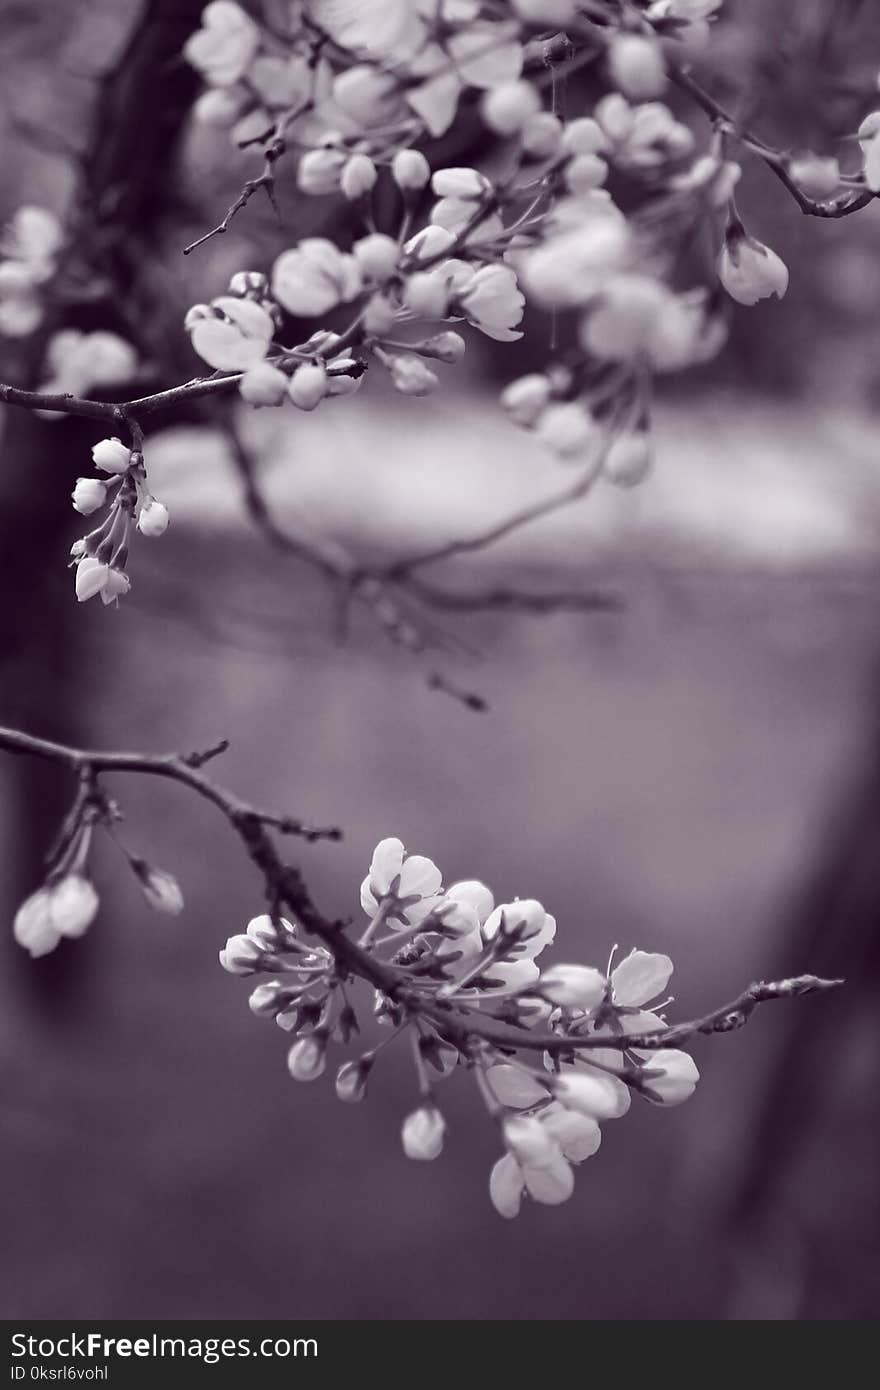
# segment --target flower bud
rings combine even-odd
[[[556,1098],[566,1107],[600,1121],[618,1118],[628,1111],[631,1100],[629,1090],[618,1077],[592,1069],[580,1069],[568,1066],[562,1073],[552,1077],[551,1082]]]
[[[340,180],[341,191],[348,200],[354,201],[368,194],[373,188],[377,180],[377,170],[372,160],[365,153],[356,153],[349,158],[342,169]]]
[[[434,224],[429,224],[407,241],[404,247],[406,254],[418,260],[431,260],[451,250],[456,240],[455,234],[447,228]]]
[[[140,883],[145,898],[149,906],[156,911],[173,916],[179,915],[184,906],[183,895],[178,881],[171,873],[153,866],[141,859],[131,859],[132,867]]]
[[[537,425],[537,432],[542,442],[563,458],[580,456],[588,452],[597,441],[600,432],[595,420],[588,410],[577,401],[550,404],[542,414]]]
[[[528,119],[541,110],[540,96],[530,82],[520,79],[499,83],[485,92],[481,105],[483,118],[492,131],[504,136],[510,136],[520,131]]]
[[[653,1074],[645,1077],[640,1086],[642,1094],[653,1103],[669,1106],[681,1104],[691,1096],[699,1079],[699,1070],[689,1053],[675,1049],[660,1049],[647,1055],[647,1069]]]
[[[603,475],[611,482],[620,487],[632,487],[638,485],[650,472],[653,460],[653,453],[650,440],[646,432],[641,429],[625,434],[614,440],[605,459],[603,467]]]
[[[785,295],[789,281],[789,272],[781,258],[771,249],[745,233],[741,227],[737,226],[728,231],[718,261],[718,274],[722,284],[732,298],[741,304],[751,306],[760,300],[774,295],[781,298]]]
[[[245,976],[254,973],[262,968],[262,958],[264,953],[260,946],[247,935],[240,934],[229,937],[225,946],[219,953],[220,964],[228,973]]]
[[[233,88],[210,88],[199,95],[192,109],[193,119],[200,124],[222,128],[227,128],[233,125],[241,113],[243,102],[242,92]]]
[[[581,154],[573,157],[565,167],[565,185],[572,194],[579,196],[598,188],[604,183],[608,172],[608,166],[605,160],[594,154]]]
[[[317,1079],[324,1072],[326,1065],[326,1039],[323,1033],[316,1032],[300,1039],[290,1048],[287,1061],[288,1069],[293,1078],[304,1083]]]
[[[229,293],[241,297],[250,296],[259,299],[267,298],[269,291],[269,283],[268,278],[263,272],[247,271],[239,271],[232,275],[229,284]]]
[[[431,176],[430,164],[422,153],[415,150],[401,150],[396,153],[392,161],[391,168],[392,175],[398,187],[405,192],[421,190],[426,186]]]
[[[453,167],[439,170],[434,173],[431,180],[432,191],[439,198],[476,199],[491,189],[491,185],[486,177],[473,168],[467,167]]]
[[[363,1057],[355,1061],[349,1061],[341,1065],[336,1075],[335,1086],[337,1097],[342,1101],[348,1103],[357,1103],[365,1097],[367,1080],[372,1066],[372,1058]]]
[[[635,34],[617,34],[612,39],[608,49],[608,67],[613,82],[626,96],[635,100],[646,100],[659,96],[666,86],[666,69],[662,51],[658,42],[646,36]]]
[[[494,898],[490,889],[480,881],[476,880],[458,881],[448,888],[445,895],[447,899],[462,903],[470,907],[476,915],[480,923],[485,922],[494,908]]]
[[[290,991],[277,980],[262,983],[255,988],[250,995],[248,1001],[249,1008],[256,1016],[265,1017],[276,1017],[279,1013],[289,1002]]]
[[[339,188],[342,171],[349,157],[344,151],[331,148],[308,150],[300,160],[297,172],[297,183],[300,190],[308,195],[319,196],[335,193]]]
[[[595,968],[577,965],[553,965],[541,974],[540,991],[544,997],[557,1005],[589,1010],[600,1004],[605,997],[607,980],[604,975]]]
[[[497,933],[504,937],[524,941],[539,936],[544,926],[547,915],[543,905],[536,900],[517,900],[497,906],[486,922],[483,931],[486,940],[492,940]]]
[[[389,236],[379,233],[374,233],[361,239],[354,244],[352,250],[364,278],[375,283],[383,284],[393,275],[396,269],[399,256],[399,247],[397,242]]]
[[[295,935],[295,927],[287,919],[279,918],[277,924],[269,914],[265,913],[252,918],[248,923],[246,929],[246,935],[261,948],[273,951],[280,943],[284,935]]]
[[[425,1103],[407,1116],[402,1127],[402,1141],[405,1154],[408,1158],[423,1161],[433,1160],[441,1154],[446,1126],[442,1115],[436,1105]]]
[[[14,919],[13,934],[15,941],[35,958],[48,954],[58,945],[60,934],[53,924],[51,912],[51,890],[44,886],[32,894],[21,904]]]
[[[89,879],[80,872],[69,872],[50,887],[50,909],[52,924],[59,936],[78,937],[84,933],[95,917],[99,904],[97,892]]]
[[[518,424],[524,427],[533,426],[551,398],[551,386],[547,377],[540,373],[530,373],[510,383],[501,394],[501,405],[508,415]]]
[[[794,158],[789,162],[788,171],[791,177],[808,197],[819,200],[828,198],[836,191],[840,184],[840,167],[836,157],[822,157],[812,153],[808,153]]]
[[[117,438],[113,438],[102,440],[92,447],[91,454],[94,464],[106,472],[116,474],[124,474],[128,469],[132,460],[132,451]]]
[[[431,393],[439,384],[439,380],[435,373],[415,354],[388,354],[385,360],[395,389],[404,394],[414,396],[424,396]]]
[[[262,362],[250,368],[245,372],[239,384],[239,392],[245,402],[256,407],[281,405],[286,395],[288,387],[288,376],[282,371],[270,363]]]
[[[586,155],[594,155],[604,152],[608,147],[608,138],[599,123],[591,117],[578,117],[566,124],[562,136],[562,146],[565,153],[571,156]]]
[[[288,385],[288,394],[290,399],[298,408],[308,411],[315,409],[327,392],[327,381],[325,367],[316,363],[304,363],[295,370]]]
[[[83,515],[90,515],[105,505],[107,498],[107,485],[99,479],[85,477],[77,479],[72,495],[74,509]]]
[[[538,111],[527,119],[519,133],[523,151],[534,159],[547,159],[555,157],[561,148],[563,127],[558,117],[547,111]]]
[[[452,330],[443,332],[425,340],[418,344],[418,351],[424,356],[438,360],[446,364],[453,365],[460,361],[466,350],[466,343],[462,336]]]
[[[150,495],[148,495],[140,509],[137,522],[137,527],[141,534],[147,537],[158,537],[165,532],[169,524],[169,514],[166,506]]]

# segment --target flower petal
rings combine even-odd
[[[626,1007],[638,1007],[652,999],[665,990],[673,971],[673,964],[670,958],[663,954],[649,953],[639,950],[634,950],[612,971],[611,978],[615,1002]]]

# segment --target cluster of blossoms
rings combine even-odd
[[[18,209],[0,241],[0,334],[11,337],[27,336],[39,326],[44,313],[42,288],[55,273],[58,255],[64,242],[62,228],[53,214],[42,207],[27,205]]]
[[[866,115],[846,147],[859,152],[859,166],[844,169],[834,153],[775,150],[732,120],[689,76],[690,60],[707,46],[723,0],[288,0],[263,24],[233,0],[211,0],[183,53],[205,82],[194,116],[228,129],[235,144],[261,152],[265,164],[215,231],[223,230],[259,186],[271,191],[282,158],[294,157],[297,188],[309,197],[340,199],[350,213],[337,238],[309,235],[282,251],[267,270],[236,272],[226,292],[190,309],[184,321],[195,353],[214,373],[229,377],[247,404],[315,410],[325,399],[353,394],[373,366],[403,395],[426,396],[439,385],[438,365],[460,362],[469,327],[498,342],[514,342],[542,314],[553,317],[555,349],[544,369],[513,382],[501,395],[506,414],[561,459],[626,487],[641,482],[651,467],[651,378],[707,363],[725,346],[731,302],[749,306],[787,291],[790,272],[780,256],[750,233],[737,203],[739,149],[769,163],[807,210],[836,215],[880,194],[880,110]],[[77,593],[114,598],[127,589],[124,561],[130,524],[157,535],[168,515],[143,489],[143,463],[134,453],[104,529],[77,543]],[[37,288],[55,272],[62,236],[51,214],[25,207],[8,233],[0,266],[0,331],[23,332],[38,319]],[[113,334],[62,331],[50,342],[44,391],[77,394],[130,379],[137,366],[131,346]],[[421,147],[448,134],[465,111],[486,129],[487,167],[432,166]],[[709,140],[701,144],[669,98],[680,88],[712,119]],[[587,110],[574,110],[574,72],[588,64],[603,89]],[[106,484],[80,481],[75,505],[93,511]],[[305,341],[290,341],[304,319],[314,328]]]
[[[80,477],[72,494],[73,508],[85,517],[104,510],[104,518],[94,529],[74,543],[71,549],[72,563],[75,567],[75,589],[77,598],[81,603],[99,594],[104,604],[113,603],[130,590],[130,580],[125,568],[133,528],[148,538],[164,534],[170,521],[166,506],[152,496],[147,487],[143,455],[114,437],[99,441],[92,449],[93,464],[106,477]]]
[[[673,969],[669,957],[635,950],[612,970],[563,963],[540,967],[536,959],[555,942],[556,921],[536,899],[497,903],[488,887],[475,879],[443,886],[441,872],[428,857],[408,854],[400,840],[390,837],[377,846],[359,895],[369,923],[356,944],[357,973],[377,981],[373,1013],[390,1034],[356,1058],[343,1061],[336,1074],[336,1094],[346,1103],[363,1100],[377,1055],[393,1039],[407,1034],[412,1044],[419,1101],[402,1122],[402,1149],[413,1160],[432,1160],[441,1154],[447,1125],[435,1095],[435,1083],[459,1067],[472,1073],[505,1149],[490,1175],[490,1199],[504,1217],[516,1215],[524,1193],[547,1205],[563,1202],[573,1191],[573,1167],[598,1150],[601,1122],[625,1115],[633,1090],[659,1106],[680,1104],[692,1094],[700,1074],[689,1054],[671,1047],[645,1048],[645,1036],[666,1029],[654,1000],[664,993]],[[253,918],[244,933],[229,938],[219,957],[224,970],[239,976],[272,975],[250,995],[250,1008],[295,1036],[287,1058],[293,1079],[310,1082],[324,1073],[330,1043],[348,1044],[360,1024],[346,987],[352,971],[346,953],[304,943],[295,924],[277,915]]]
[[[253,406],[292,402],[311,410],[325,397],[353,392],[370,362],[378,362],[402,394],[425,395],[439,384],[433,361],[455,363],[466,348],[452,324],[467,323],[500,342],[520,338],[524,307],[573,315],[577,347],[546,369],[512,384],[501,398],[510,416],[564,459],[575,459],[628,487],[645,477],[651,458],[647,378],[706,362],[720,352],[727,335],[724,293],[745,306],[787,291],[788,269],[778,255],[747,232],[734,198],[741,167],[727,155],[728,132],[717,131],[709,149],[696,149],[694,135],[662,100],[678,64],[706,44],[721,0],[663,0],[637,7],[561,0],[514,0],[502,6],[470,0],[346,0],[289,6],[287,32],[267,31],[230,0],[214,0],[184,53],[209,84],[197,107],[198,117],[230,126],[237,143],[298,154],[297,181],[302,193],[347,199],[365,232],[344,249],[324,237],[308,237],[278,256],[270,276],[236,275],[229,294],[191,310],[187,320],[196,352],[213,368],[242,374],[241,395]],[[415,142],[448,131],[463,99],[476,107],[498,151],[494,178],[471,166],[431,169]],[[835,158],[805,152],[788,158],[788,174],[807,196],[828,198],[846,182],[876,186],[880,114],[868,117],[859,131],[865,170],[844,180]],[[565,119],[545,101],[547,71],[575,53],[599,62],[609,89],[590,112]],[[705,219],[717,244],[714,276],[701,285],[676,286],[675,269],[682,232]],[[286,349],[276,340],[283,312],[312,320],[349,308],[341,334],[322,324],[305,344]],[[642,187],[642,200],[625,215],[605,184],[613,172]],[[412,321],[435,330],[408,339]],[[375,230],[380,208],[388,230]]]

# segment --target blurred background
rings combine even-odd
[[[5,412],[0,473],[0,722],[83,745],[184,750],[231,738],[214,776],[242,795],[345,830],[342,845],[290,846],[327,914],[358,915],[357,890],[376,840],[390,833],[439,862],[447,881],[479,875],[503,898],[537,895],[560,920],[559,958],[603,963],[612,944],[668,952],[676,963],[672,1016],[691,1017],[733,996],[752,979],[806,971],[849,979],[838,995],[762,1010],[743,1033],[694,1044],[703,1079],[689,1105],[667,1112],[638,1104],[581,1169],[572,1202],[502,1222],[487,1200],[496,1139],[463,1078],[443,1083],[450,1135],[443,1159],[424,1167],[404,1160],[397,1131],[415,1093],[407,1056],[390,1051],[364,1107],[340,1107],[330,1080],[299,1087],[286,1075],[284,1034],[247,1010],[248,985],[219,970],[216,950],[261,908],[260,887],[222,819],[175,786],[107,778],[125,810],[124,843],[179,876],[188,904],[179,920],[151,916],[119,853],[104,839],[95,858],[103,912],[87,936],[36,962],[0,938],[0,1084],[4,1137],[0,1309],[5,1317],[859,1319],[877,1315],[880,1170],[877,917],[880,904],[880,472],[877,443],[880,208],[832,223],[802,217],[767,170],[749,165],[741,199],[749,225],[791,264],[789,296],[738,314],[721,361],[661,391],[656,472],[636,493],[605,489],[478,556],[430,574],[455,592],[568,585],[613,596],[615,608],[596,613],[432,614],[446,638],[431,662],[491,705],[479,715],[426,684],[424,663],[392,647],[366,618],[339,637],[334,596],[311,567],[271,553],[246,518],[234,460],[213,406],[168,419],[147,442],[151,487],[173,512],[171,532],[134,555],[132,592],[118,611],[77,605],[63,558],[78,529],[67,495],[101,431],[86,423]],[[234,269],[262,269],[305,228],[327,227],[329,208],[279,189],[283,226],[255,200],[223,237],[184,261],[179,249],[221,216],[254,164],[185,118],[196,85],[176,55],[202,8],[190,0],[26,6],[1,0],[3,221],[26,201],[76,213],[84,292],[31,340],[0,343],[1,379],[36,384],[47,334],[60,323],[114,328],[139,346],[143,393],[197,372],[179,323],[187,306],[220,290]],[[470,343],[468,361],[429,402],[390,398],[380,382],[309,417],[268,411],[243,421],[244,439],[280,523],[388,556],[469,532],[565,485],[569,474],[499,416],[497,388],[542,356],[534,341],[523,351]],[[704,80],[780,145],[832,150],[870,108],[880,60],[880,17],[869,3],[728,1]],[[73,789],[59,769],[9,758],[0,763],[0,904],[5,921],[40,879],[42,859]],[[467,162],[475,136],[465,119],[441,162]]]

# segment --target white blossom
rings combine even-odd
[[[272,317],[265,308],[251,300],[230,296],[221,296],[212,301],[212,306],[217,312],[211,316],[197,319],[190,328],[192,346],[208,365],[219,370],[233,372],[247,370],[265,357],[274,336],[275,326]]]
[[[55,948],[62,937],[76,938],[82,935],[93,921],[99,906],[98,895],[91,881],[81,872],[72,871],[46,884],[27,898],[17,911],[13,926],[14,939],[34,957],[45,955]]]
[[[78,602],[84,602],[100,594],[104,604],[110,603],[127,593],[130,587],[130,580],[125,572],[92,556],[84,556],[78,561],[75,578],[75,591]]]
[[[554,941],[556,933],[556,920],[537,900],[527,899],[499,904],[484,922],[482,929],[483,940],[490,943],[501,933],[503,938],[509,938],[510,944],[500,953],[505,957],[532,960]]]
[[[202,12],[201,27],[184,44],[183,53],[187,60],[200,71],[206,80],[216,86],[227,86],[235,82],[243,75],[259,46],[259,29],[247,13],[233,0],[212,0]]]
[[[564,1157],[571,1163],[580,1163],[597,1152],[601,1142],[601,1133],[598,1121],[591,1116],[564,1107],[557,1100],[539,1110],[540,1122],[559,1146]]]
[[[390,123],[399,113],[402,99],[400,85],[392,75],[368,64],[359,64],[348,68],[335,77],[332,87],[332,99],[360,129]]]
[[[373,233],[355,242],[352,251],[365,280],[377,284],[385,283],[395,272],[400,252],[397,241],[392,237],[379,233]]]
[[[640,1088],[647,1099],[657,1104],[672,1106],[680,1104],[690,1098],[699,1079],[699,1071],[692,1057],[686,1052],[671,1048],[648,1051],[644,1049],[635,1050],[637,1056],[644,1061],[652,1074],[645,1077]]]
[[[297,185],[302,192],[314,196],[325,196],[335,193],[340,189],[343,170],[348,160],[348,156],[345,150],[328,147],[307,151],[300,159],[297,170]]]
[[[303,317],[312,317],[326,313],[341,303],[351,302],[361,290],[361,277],[357,262],[352,255],[341,252],[334,243],[324,238],[305,238],[295,247],[282,253],[275,262],[272,275],[272,293],[280,304],[292,314]]]
[[[361,906],[371,918],[378,910],[381,902],[391,899],[392,905],[386,916],[387,923],[393,929],[404,929],[422,922],[433,910],[440,896],[442,877],[440,871],[432,861],[424,856],[407,854],[401,841],[392,837],[380,842],[374,851],[369,873],[361,885]]]
[[[491,264],[478,269],[457,293],[458,301],[468,321],[488,336],[498,341],[509,342],[522,338],[522,333],[514,328],[522,319],[525,300],[519,288],[514,270],[505,265]]]

